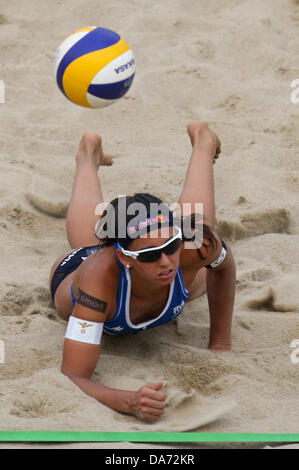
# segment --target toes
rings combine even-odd
[[[216,153],[213,160],[213,164],[215,164],[217,159],[218,159],[220,155],[220,151],[219,153]]]
[[[113,163],[113,157],[111,155],[104,153],[103,156],[101,163],[101,165],[106,166],[111,166]]]

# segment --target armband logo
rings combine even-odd
[[[215,267],[222,263],[223,259],[224,260],[226,254],[227,253],[222,251],[219,257],[218,258],[213,264]]]
[[[94,325],[90,324],[89,324],[85,322],[78,322],[81,326],[82,327],[81,332],[81,334],[85,334],[86,332],[86,328]]]
[[[99,345],[101,341],[101,337],[103,329],[103,322],[92,322],[90,323],[84,319],[77,318],[71,315],[69,318],[67,329],[65,336],[65,338],[72,340],[90,344]]]
[[[86,293],[79,288],[78,287],[77,298],[76,296],[77,303],[85,307],[89,308],[98,312],[105,313],[107,306],[107,302],[103,301],[92,296]]]

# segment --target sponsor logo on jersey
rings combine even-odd
[[[65,259],[60,265],[61,266],[65,265],[80,249],[81,251],[81,247],[75,250],[66,258]]]
[[[124,328],[124,327],[119,326],[117,327],[109,328],[110,330],[118,332],[122,331]]]
[[[181,304],[178,305],[173,308],[173,316],[175,317],[179,315],[182,311],[184,307],[185,303],[186,302],[182,301]]]

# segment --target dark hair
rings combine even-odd
[[[159,198],[147,193],[136,193],[132,196],[128,196],[118,197],[112,200],[101,216],[96,229],[96,235],[99,240],[101,245],[106,246],[110,246],[118,242],[126,250],[134,239],[128,232],[131,220],[136,219],[136,214],[128,213],[128,209],[131,204],[138,203],[143,205],[145,209],[147,218],[152,216],[151,210],[152,204],[158,205],[156,215],[160,214],[168,216],[168,223],[162,225],[171,226],[176,225],[182,229],[182,235],[183,241],[191,241],[195,239],[194,233],[201,224],[202,226],[203,241],[202,244],[205,248],[211,244],[215,247],[218,243],[210,227],[204,223],[201,215],[194,213],[186,217],[174,217],[172,212],[164,202]],[[187,234],[185,229],[186,225],[186,219],[188,219],[188,226],[193,230]],[[205,259],[198,248],[197,251],[201,259]],[[125,230],[123,225],[122,227],[123,231],[119,230],[121,225],[125,220]],[[157,228],[161,227],[161,223],[156,223],[154,227]],[[145,231],[136,233],[137,236]],[[109,225],[111,229],[109,234]],[[119,218],[121,215],[121,221]],[[153,227],[151,224],[151,230]]]
[[[128,196],[118,197],[111,201],[100,218],[96,230],[96,235],[99,239],[102,245],[109,246],[118,242],[122,247],[126,249],[134,239],[149,230],[149,225],[151,229],[161,227],[161,223],[157,221],[156,223],[152,220],[153,216],[164,215],[168,222],[163,224],[167,226],[173,225],[173,215],[166,204],[159,198],[147,193],[137,193],[132,196]],[[142,229],[140,229],[135,225],[144,220],[153,221],[147,226]],[[134,207],[139,203],[144,210],[141,216],[136,216],[137,208],[134,213]],[[153,214],[153,204],[155,209]],[[132,231],[136,234],[132,236]],[[131,205],[131,211],[128,210]]]

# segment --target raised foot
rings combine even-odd
[[[219,138],[215,132],[211,130],[205,122],[199,120],[195,120],[188,125],[187,130],[191,143],[193,147],[198,144],[205,143],[211,151],[214,161],[218,158],[221,151],[221,142]]]
[[[110,155],[103,152],[102,145],[102,139],[100,135],[95,132],[87,132],[82,136],[76,156],[77,163],[81,163],[91,159],[97,167],[102,166],[111,166],[113,163],[113,157]]]

